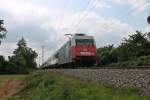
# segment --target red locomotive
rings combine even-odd
[[[84,34],[75,34],[75,35],[71,37],[69,41],[65,44],[52,56],[43,64],[43,67],[46,67],[54,65],[56,66],[57,65],[66,65],[64,66],[68,65],[72,66],[73,65],[88,65],[95,64],[96,60],[96,46],[95,41],[93,36],[88,36]]]

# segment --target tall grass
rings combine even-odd
[[[83,80],[73,77],[65,75],[64,75],[50,71],[44,72],[46,71],[40,71],[32,73],[30,76],[29,75],[26,79],[26,87],[20,92],[11,97],[7,98],[10,100],[150,100],[150,97],[148,96],[140,96],[141,92],[140,90],[131,86],[127,87],[115,87],[112,85],[96,82]]]

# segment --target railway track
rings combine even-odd
[[[52,66],[54,67],[48,67],[44,69],[150,69],[150,66],[138,66],[124,67],[76,67],[70,66],[64,67],[66,66],[58,67],[59,66],[56,67]]]
[[[149,94],[150,96],[150,67],[144,67],[128,68],[112,68],[108,67],[102,68],[96,68],[98,67],[90,69],[85,68],[71,69],[64,68],[62,69],[51,69],[49,70],[57,71],[57,72],[65,74],[70,75],[81,78],[82,79],[94,80],[96,81],[107,82],[114,85],[118,86],[122,86],[131,85],[136,86],[143,89],[143,93]]]
[[[150,69],[150,66],[141,66],[143,67],[139,66],[141,67],[137,66],[135,67],[89,67],[91,68],[87,67],[79,67],[76,69]]]

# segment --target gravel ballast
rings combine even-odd
[[[99,81],[107,82],[111,84],[113,84],[117,86],[129,85],[131,85],[129,84],[134,85],[143,89],[145,92],[146,93],[150,94],[150,69],[54,69],[55,71],[65,74],[71,75],[82,78],[87,79]]]

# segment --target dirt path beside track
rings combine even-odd
[[[7,97],[16,93],[23,88],[24,85],[22,80],[19,80],[8,78],[5,79],[4,78],[0,85],[0,100],[6,100],[6,96]]]

